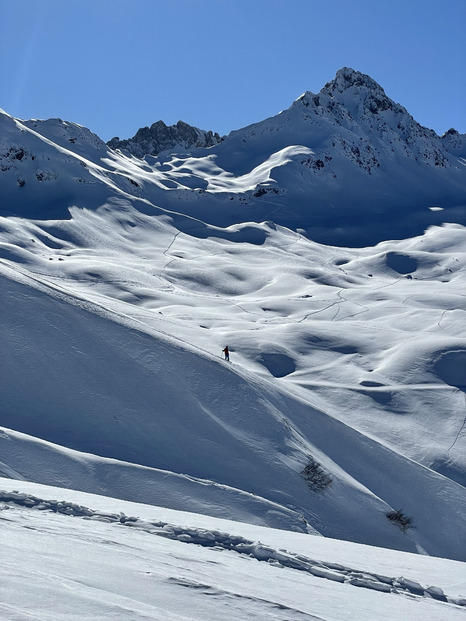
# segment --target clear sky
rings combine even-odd
[[[0,107],[13,116],[25,119],[58,117],[84,125],[104,139],[132,137],[138,128],[160,120],[171,125],[179,120],[224,134],[270,116],[289,106],[304,90],[318,92],[344,65],[370,75],[384,88],[388,96],[407,108],[417,121],[441,134],[451,127],[466,133],[466,0],[0,0]]]

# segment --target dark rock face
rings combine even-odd
[[[132,139],[121,140],[117,137],[111,139],[107,144],[113,149],[119,149],[127,151],[137,157],[142,157],[146,155],[157,155],[163,151],[176,149],[185,150],[192,148],[204,148],[213,146],[222,140],[218,133],[198,129],[182,121],[178,121],[176,125],[168,126],[162,121],[158,121],[149,127],[140,128]]]

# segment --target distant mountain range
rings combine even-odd
[[[71,205],[99,206],[109,196],[128,196],[139,204],[150,204],[222,227],[242,222],[272,220],[276,223],[299,230],[312,239],[326,243],[357,246],[421,233],[428,225],[446,222],[466,223],[466,136],[451,129],[442,137],[418,124],[404,108],[387,97],[382,88],[372,78],[344,67],[318,94],[306,92],[287,109],[273,117],[233,132],[222,138],[217,134],[192,127],[181,121],[169,128],[161,121],[138,131],[132,139],[122,140],[115,138],[106,144],[85,128],[56,119],[45,121],[18,121],[2,113],[0,157],[1,212],[21,215],[33,205],[34,216],[41,217],[66,212]]]

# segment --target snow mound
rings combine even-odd
[[[162,320],[155,328],[78,295],[35,276],[3,268],[6,318],[3,354],[3,426],[77,452],[72,459],[84,460],[95,470],[95,463],[85,453],[191,477],[211,487],[217,515],[228,499],[236,516],[256,513],[258,520],[266,524],[287,524],[291,528],[410,550],[421,548],[435,554],[458,556],[464,532],[461,516],[462,488],[337,421],[322,409],[234,365],[227,365],[207,352],[200,351],[168,334],[169,323]],[[310,491],[300,473],[311,458],[332,478],[332,485],[320,495]],[[385,514],[400,507],[415,515],[416,527],[408,537],[391,524]],[[49,447],[49,455],[42,453],[43,464],[31,475],[37,481],[44,481],[42,474],[57,468],[51,459],[56,449]],[[206,495],[196,496],[196,485],[186,486],[192,506],[211,514]],[[9,467],[21,474],[22,464],[10,461]],[[107,482],[106,493],[111,494],[117,479]],[[445,542],[443,527],[456,534]],[[148,481],[152,473],[144,470],[141,480]],[[220,493],[219,485],[238,492]],[[171,503],[176,494],[169,494],[164,502]],[[130,485],[123,487],[128,498]],[[435,506],[436,520],[430,520]],[[283,371],[283,358],[277,366]],[[26,296],[28,305],[19,303]],[[442,486],[441,498],[436,490]]]

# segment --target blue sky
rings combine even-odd
[[[59,117],[85,125],[104,139],[132,137],[138,128],[161,119],[169,125],[179,120],[224,134],[272,115],[287,107],[305,90],[317,92],[345,65],[374,77],[392,99],[405,106],[418,122],[441,133],[452,127],[466,133],[466,39],[463,32],[466,21],[466,0],[222,0],[0,0],[0,107],[19,119]]]

